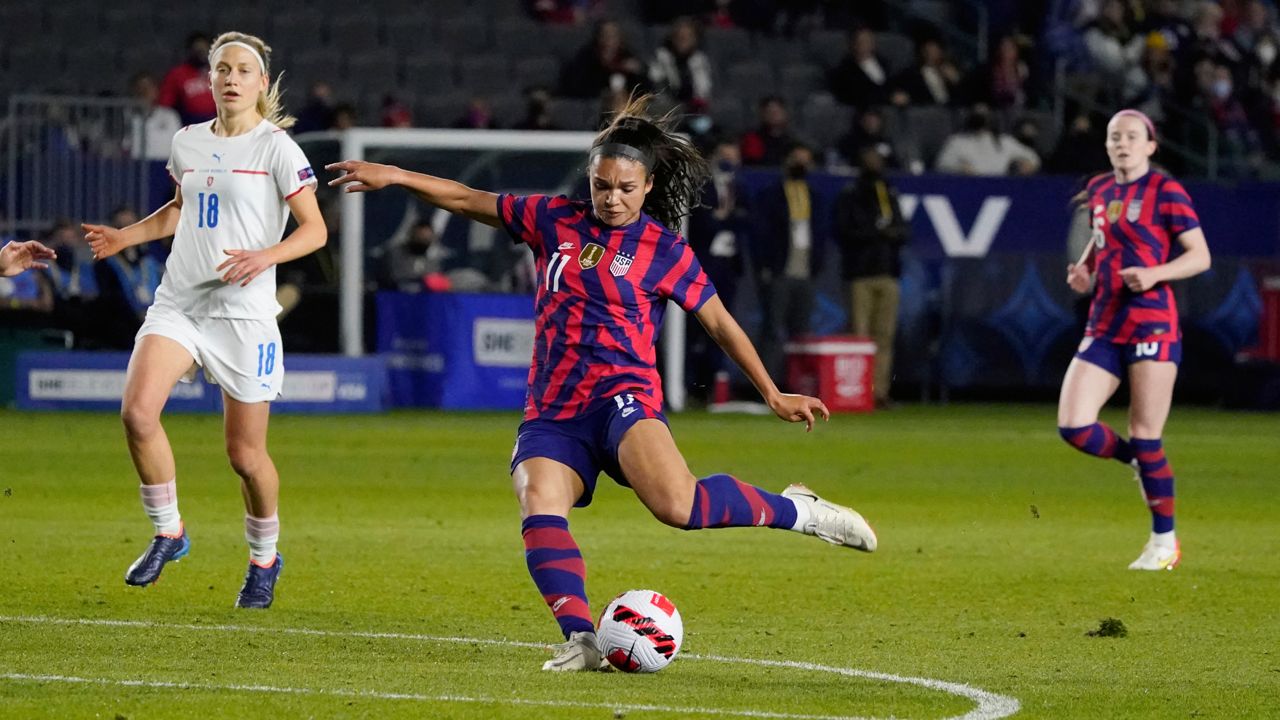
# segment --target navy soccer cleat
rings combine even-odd
[[[283,565],[283,559],[281,555],[277,554],[271,566],[263,567],[254,562],[250,561],[244,583],[236,602],[236,607],[250,609],[265,609],[270,607],[274,598],[274,587],[281,573]]]
[[[132,586],[149,586],[157,581],[165,564],[171,561],[177,561],[189,554],[191,543],[184,527],[178,536],[158,534],[154,537],[146,551],[130,566],[125,575],[125,583]]]

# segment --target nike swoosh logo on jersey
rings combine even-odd
[[[622,411],[622,417],[625,418],[632,414],[637,409],[634,407],[628,407]]]

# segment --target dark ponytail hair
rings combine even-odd
[[[677,230],[682,218],[688,215],[699,201],[702,187],[711,174],[707,161],[689,139],[673,131],[672,113],[657,118],[649,116],[646,109],[654,96],[646,94],[632,98],[598,135],[593,142],[590,157],[626,157],[644,164],[648,175],[653,178],[653,185],[644,202],[643,210],[668,228]]]

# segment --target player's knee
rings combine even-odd
[[[121,419],[128,438],[135,441],[145,441],[155,436],[160,430],[160,417],[158,413],[134,404],[126,403],[121,409]]]
[[[243,479],[249,479],[255,477],[266,458],[266,454],[264,450],[249,444],[230,442],[227,446],[227,456],[234,471]]]
[[[688,526],[691,514],[693,500],[692,495],[676,492],[664,492],[656,497],[645,498],[644,502],[655,518],[667,525],[678,528],[684,528]]]

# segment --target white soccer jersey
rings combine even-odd
[[[274,265],[245,286],[224,283],[216,268],[230,257],[223,252],[230,249],[262,250],[280,242],[289,215],[287,200],[317,180],[307,159],[292,137],[265,119],[249,133],[233,137],[217,137],[212,131],[212,121],[185,127],[174,135],[168,171],[181,188],[183,205],[172,248],[154,302],[171,305],[190,316],[273,320],[281,309],[276,300],[276,270]]]

